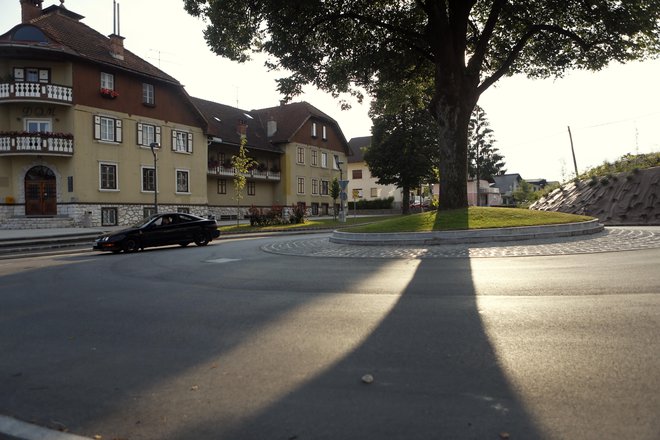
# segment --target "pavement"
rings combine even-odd
[[[333,242],[331,238],[338,233],[329,230],[323,231],[314,230],[314,236],[271,233],[278,238],[261,245],[263,251],[282,255],[321,258],[368,258],[413,259],[511,257],[541,256],[614,252],[660,248],[660,226],[604,227],[600,226],[587,235],[565,235],[548,236],[552,228],[539,227],[535,231],[536,238],[529,238],[529,231],[519,230],[518,237],[514,234],[509,235],[507,241],[457,242],[441,243],[436,240],[434,244],[424,243],[405,243],[406,235],[401,235],[399,244],[390,237],[385,241],[367,243]],[[92,238],[104,232],[123,228],[122,227],[106,228],[76,228],[52,229],[0,230],[0,254],[7,250],[0,258],[15,258],[61,252],[91,252]],[[11,440],[81,440],[85,437],[55,431],[9,417],[0,415],[0,438]],[[17,250],[17,243],[41,243],[45,247],[40,250],[32,248],[22,253]],[[52,248],[62,243],[62,248]],[[226,239],[238,236],[222,236]],[[77,242],[68,240],[83,240]]]
[[[532,256],[578,254],[635,250],[660,247],[660,226],[633,226],[605,227],[595,221],[572,224],[484,230],[389,234],[354,234],[337,231],[317,229],[313,230],[222,235],[221,239],[249,236],[291,236],[291,240],[276,240],[262,246],[262,250],[271,253],[294,256],[360,258],[398,258],[415,259]],[[100,234],[121,229],[126,226],[107,227],[40,229],[0,230],[0,259],[7,259],[75,252],[90,252],[93,241]],[[326,231],[330,236],[306,236]],[[221,225],[234,225],[235,221],[217,222]]]

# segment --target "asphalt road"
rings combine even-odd
[[[260,246],[285,237],[219,241],[204,248],[163,248],[126,255],[93,253],[1,261],[0,274],[0,415],[90,437],[97,435],[105,439],[504,439],[659,439],[660,428],[660,249],[546,257],[425,259],[327,258],[275,255],[261,251]],[[373,383],[362,382],[365,374],[373,375]]]

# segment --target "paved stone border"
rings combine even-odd
[[[660,228],[646,227],[635,228],[621,227],[609,227],[596,234],[585,236],[503,242],[426,245],[383,245],[379,246],[332,243],[328,237],[312,238],[272,242],[261,247],[265,252],[293,256],[348,258],[383,258],[406,259],[461,258],[540,256],[582,254],[660,248]]]
[[[334,243],[368,245],[429,245],[479,243],[519,240],[527,240],[548,238],[565,237],[594,234],[602,231],[604,226],[595,219],[584,222],[536,226],[496,228],[484,229],[440,231],[404,233],[359,233],[334,231],[329,240]]]

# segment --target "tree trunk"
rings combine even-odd
[[[409,214],[410,210],[410,188],[407,186],[403,186],[402,189],[402,214],[407,215],[405,214]]]
[[[431,105],[431,111],[439,127],[440,173],[439,210],[466,208],[468,204],[467,190],[468,172],[468,139],[469,124],[471,113],[478,99],[476,92],[476,85],[472,86],[468,81],[443,81],[439,82],[436,78],[436,95]]]

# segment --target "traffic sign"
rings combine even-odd
[[[349,182],[348,180],[339,180],[340,188],[345,191]]]

